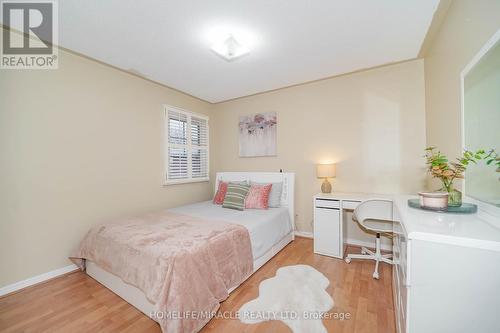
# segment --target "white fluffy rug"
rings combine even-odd
[[[320,272],[308,265],[284,266],[277,270],[276,276],[262,281],[259,287],[259,297],[243,305],[238,312],[239,317],[242,322],[250,324],[270,320],[281,320],[296,333],[322,333],[327,331],[322,322],[321,315],[333,307],[334,301],[325,290],[329,284],[329,280]]]

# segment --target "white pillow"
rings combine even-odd
[[[247,185],[249,184],[247,180],[226,180],[222,179],[219,181],[229,183],[233,183],[241,185]]]
[[[272,184],[268,202],[268,206],[271,208],[276,208],[281,206],[281,198],[283,186],[283,182],[273,183],[265,183],[251,182],[251,185],[261,185]]]

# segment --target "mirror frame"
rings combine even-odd
[[[500,28],[483,46],[462,71],[460,75],[461,103],[461,141],[462,150],[466,149],[465,140],[465,120],[464,87],[465,87],[464,83],[465,77],[481,60],[488,52],[491,49],[499,43],[500,39]],[[483,212],[498,218],[500,218],[500,208],[488,203],[467,196],[466,192],[465,179],[462,182],[462,191],[467,201],[476,204],[478,207],[479,212]],[[465,172],[465,177],[467,177],[467,172]]]

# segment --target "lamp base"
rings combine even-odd
[[[322,193],[331,193],[332,189],[332,185],[331,184],[328,180],[329,179],[325,178],[321,186],[321,189]]]

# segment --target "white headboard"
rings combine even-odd
[[[293,228],[295,226],[294,199],[294,181],[295,175],[294,173],[250,172],[216,172],[215,192],[216,192],[220,181],[241,181],[265,183],[274,183],[283,182],[283,189],[281,199],[281,206],[288,208],[289,213]]]

